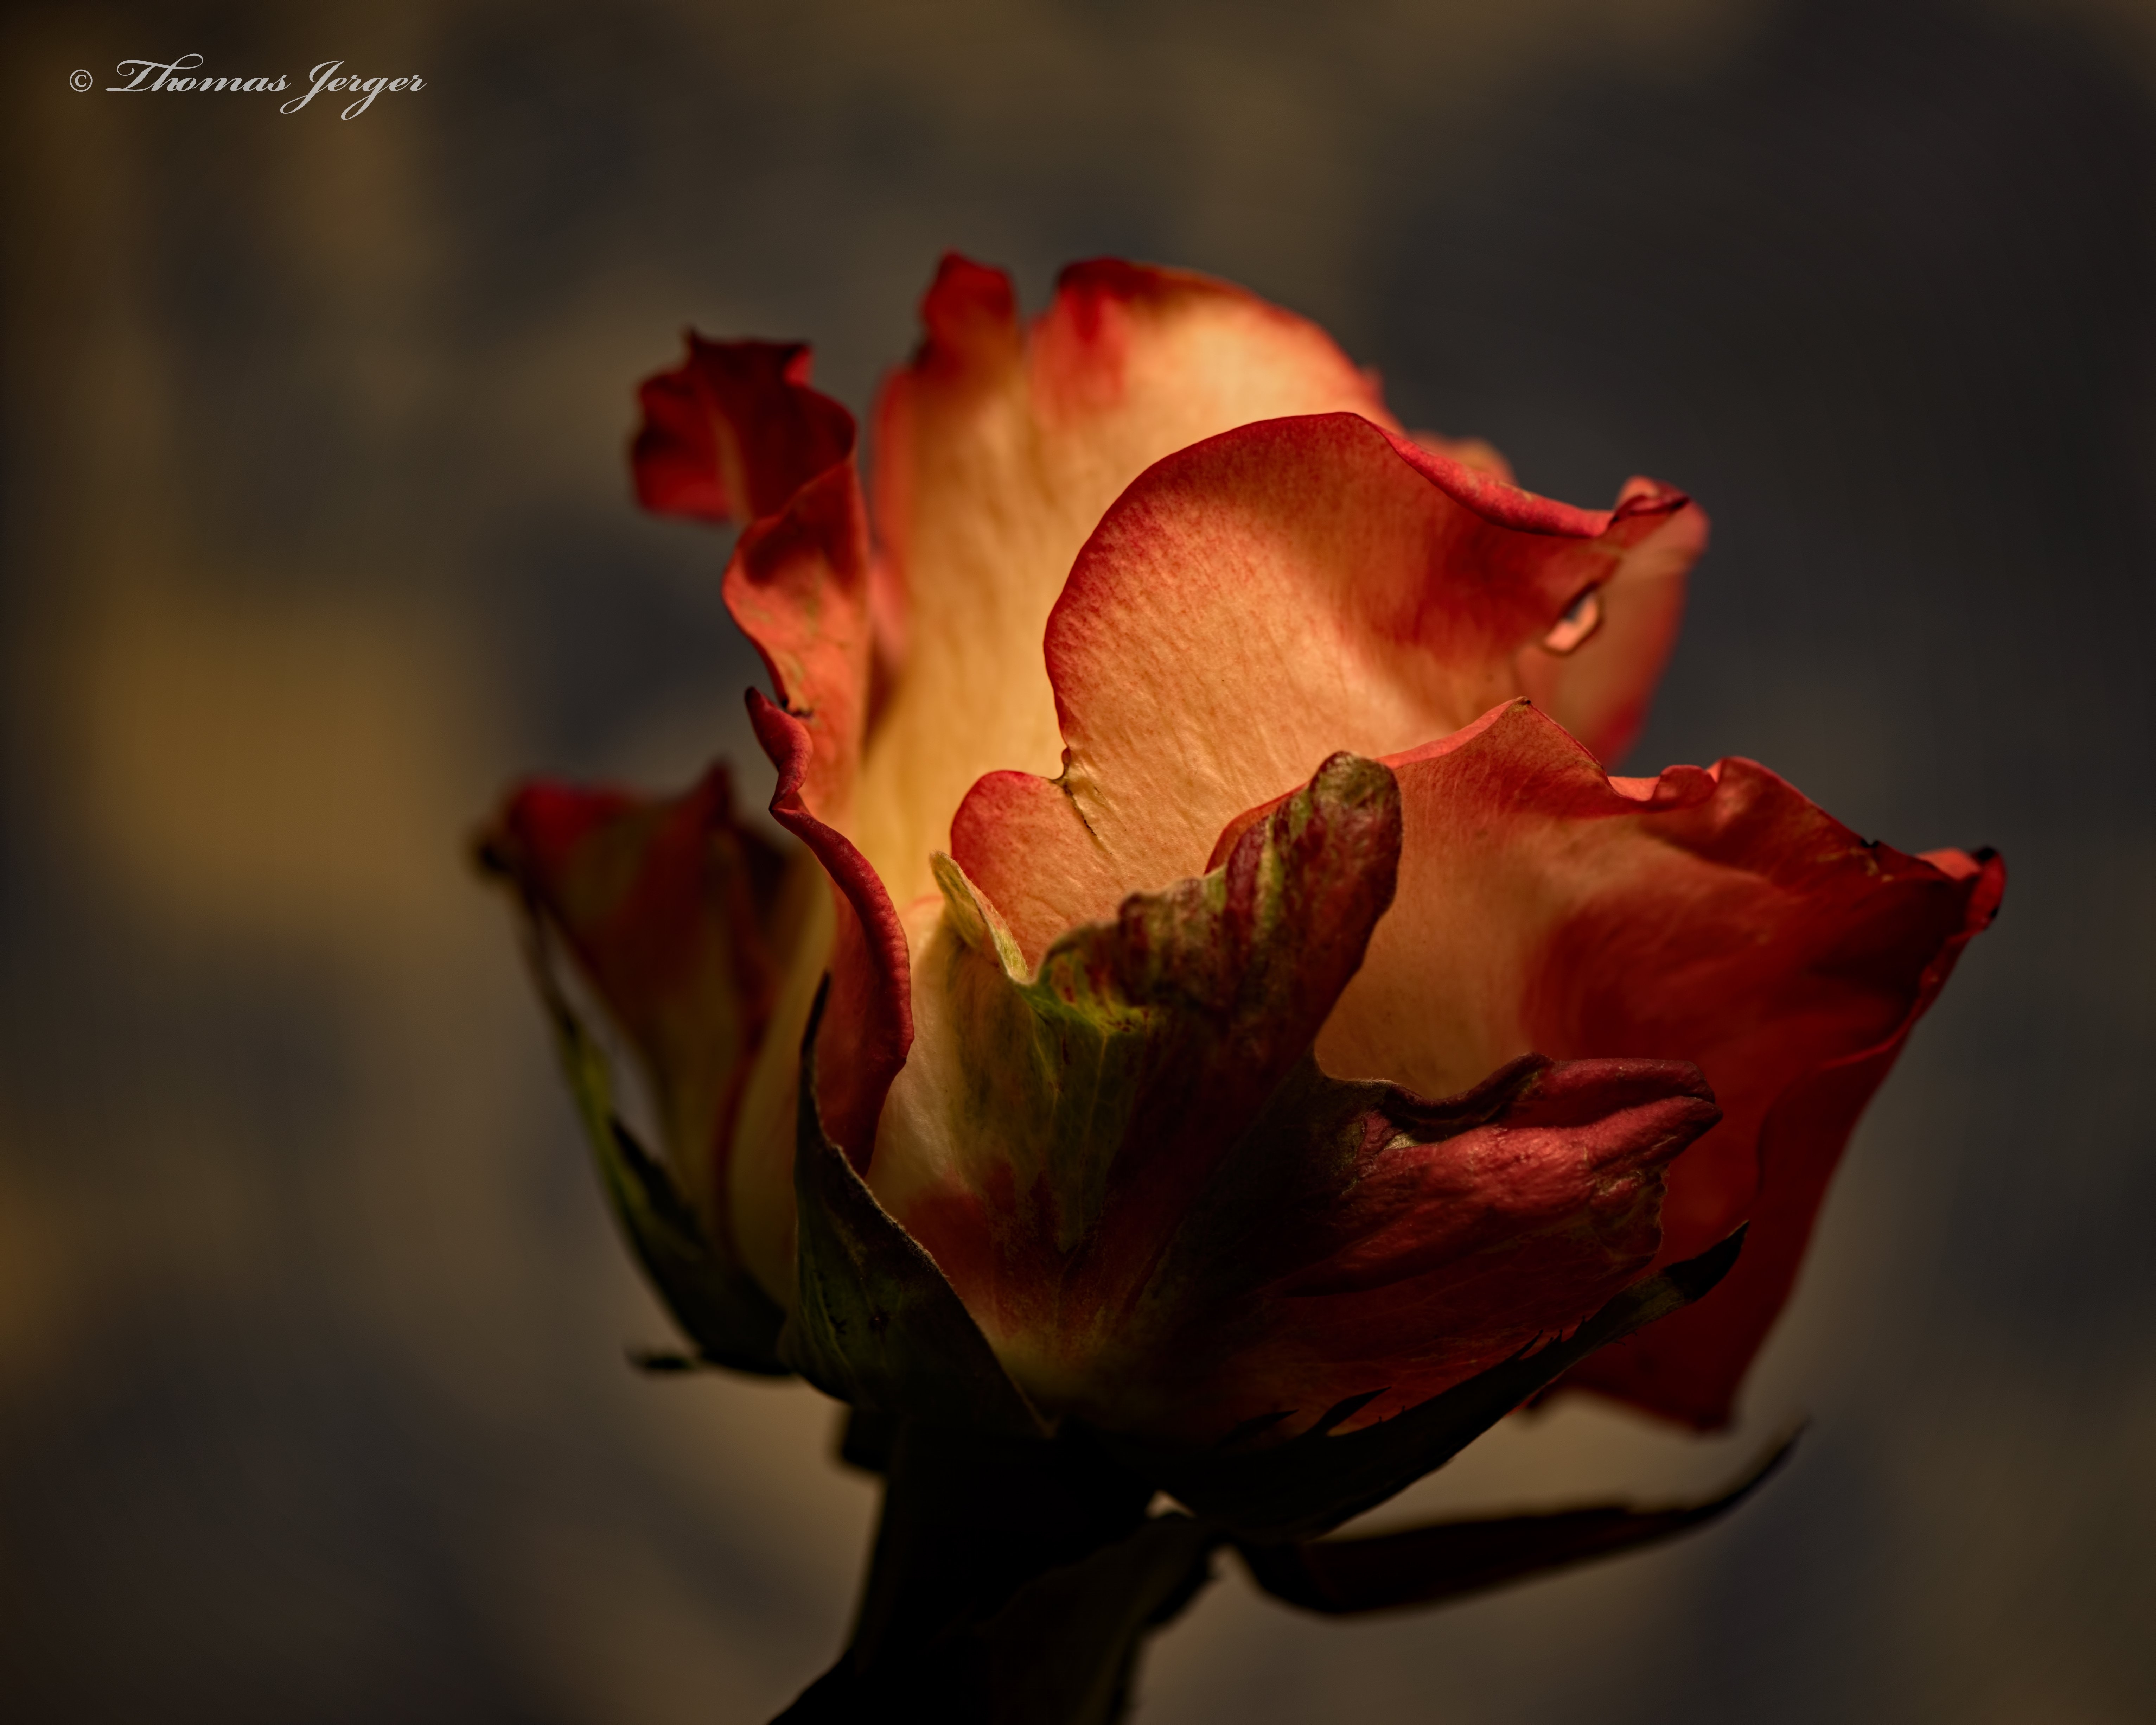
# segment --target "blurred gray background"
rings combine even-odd
[[[1731,1522],[1667,1550],[1431,1614],[1342,1625],[1292,1616],[1231,1574],[1158,1649],[1141,1719],[1484,1725],[1707,1719],[2114,1725],[2156,1716],[2156,1173],[2148,1102],[2156,1024],[2150,649],[2156,491],[2156,5],[1956,0],[1172,0],[209,5],[14,5],[4,29],[4,752],[0,752],[0,1713],[16,1721],[760,1721],[837,1649],[875,1498],[829,1461],[829,1409],[803,1388],[635,1377],[622,1349],[667,1335],[608,1231],[495,903],[463,870],[462,836],[513,773],[534,768],[670,785],[745,740],[738,697],[753,668],[717,602],[721,539],[632,509],[622,459],[635,379],[674,358],[680,327],[814,339],[823,383],[856,407],[912,341],[912,304],[946,245],[1009,265],[1037,307],[1064,259],[1111,251],[1219,272],[1324,321],[1419,425],[1491,438],[1536,489],[1598,506],[1635,470],[1692,490],[1717,524],[1685,637],[1635,769],[1741,752],[1764,759],[1852,824],[1904,846],[1999,845],[2014,870],[2008,901],[1860,1132],[1805,1280],[1731,1436],[1702,1445],[1584,1405],[1509,1431],[1393,1512],[1708,1486],[1801,1412],[1817,1421],[1791,1471]],[[428,80],[351,121],[258,96],[74,94],[68,73],[193,50],[226,75],[348,64]]]

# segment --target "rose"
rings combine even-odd
[[[1748,1491],[1667,1512],[1609,1510],[1320,1540],[1557,1382],[1579,1383],[1697,1425],[1717,1424],[1791,1284],[1821,1192],[1856,1115],[2001,890],[1995,859],[1867,845],[1751,762],[1611,779],[1669,646],[1705,520],[1679,492],[1635,480],[1609,512],[1576,511],[1519,490],[1486,447],[1404,437],[1364,377],[1310,326],[1202,278],[1101,263],[1067,271],[1050,312],[1022,334],[1002,276],[948,259],[923,306],[928,338],[880,398],[874,509],[856,482],[851,418],[807,386],[805,349],[692,339],[687,363],[646,382],[634,469],[648,506],[742,523],[725,589],[779,697],[748,696],[792,857],[733,820],[723,768],[670,802],[537,783],[511,797],[485,849],[521,891],[543,992],[618,1214],[653,1280],[705,1360],[805,1376],[855,1406],[846,1452],[887,1472],[884,1517],[850,1647],[786,1717],[1076,1721],[1117,1714],[1144,1635],[1188,1602],[1227,1543],[1269,1592],[1326,1612],[1422,1604],[1696,1526]],[[614,1117],[610,1073],[552,957],[559,945],[644,1067],[667,1157],[654,1162]]]
[[[805,348],[692,339],[686,363],[646,382],[634,470],[648,508],[745,524],[725,578],[729,608],[763,655],[778,701],[749,696],[757,737],[780,770],[772,813],[803,847],[789,860],[732,819],[722,771],[672,803],[536,783],[511,797],[488,843],[641,1057],[663,1125],[670,1178],[606,1125],[598,1072],[563,1002],[561,1018],[631,1237],[704,1354],[762,1370],[795,1366],[865,1405],[1058,1416],[1185,1445],[1373,1423],[1579,1325],[1625,1287],[1751,1224],[1743,1259],[1712,1297],[1584,1359],[1569,1379],[1701,1427],[1717,1425],[1791,1287],[1817,1206],[1855,1119],[2002,888],[1996,859],[1871,845],[1749,762],[1612,779],[1670,645],[1705,518],[1680,492],[1634,480],[1607,513],[1571,509],[1517,489],[1491,450],[1404,436],[1361,374],[1313,327],[1217,282],[1111,263],[1077,266],[1026,333],[1002,275],[951,258],[924,301],[925,342],[879,401],[874,510],[859,490],[850,416],[808,386]],[[816,1081],[798,1107],[804,1029]]]

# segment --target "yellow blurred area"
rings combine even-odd
[[[448,836],[471,819],[473,784],[485,783],[485,704],[475,686],[486,669],[474,654],[458,651],[452,628],[415,605],[357,595],[246,605],[211,589],[150,582],[118,588],[87,605],[69,647],[62,732],[80,752],[64,768],[91,843],[157,916],[215,936],[310,942],[355,968],[414,962],[425,947],[469,923],[469,888],[451,867]]]

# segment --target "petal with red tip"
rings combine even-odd
[[[852,455],[855,439],[853,419],[842,405],[808,387],[811,353],[805,344],[747,341],[716,343],[690,331],[688,360],[674,372],[654,375],[639,388],[644,422],[632,445],[632,465],[640,503],[653,512],[744,523],[778,513],[802,486]]]
[[[1404,833],[1399,898],[1317,1045],[1327,1071],[1443,1093],[1522,1053],[1690,1060],[1707,1075],[1725,1118],[1671,1169],[1660,1261],[1689,1257],[1748,1219],[1753,1230],[1739,1270],[1700,1309],[1584,1367],[1574,1378],[1700,1426],[1722,1423],[1743,1373],[1785,1299],[1818,1204],[1856,1116],[1969,938],[1991,917],[2004,876],[1999,865],[1948,853],[1928,860],[1860,839],[1765,769],[1744,760],[1667,770],[1656,780],[1612,780],[1577,742],[1533,708],[1517,703],[1443,742],[1392,758],[1404,794]]]
[[[1543,637],[1584,591],[1611,582],[1630,555],[1692,510],[1682,495],[1661,489],[1631,493],[1612,511],[1581,511],[1529,494],[1459,459],[1419,448],[1359,417],[1343,413],[1252,424],[1163,459],[1123,493],[1084,547],[1048,624],[1045,660],[1055,689],[1067,760],[1060,780],[995,778],[971,794],[952,824],[953,856],[1006,913],[1029,958],[1069,925],[1107,913],[1100,890],[1156,886],[1201,870],[1221,827],[1245,809],[1281,795],[1336,747],[1383,757],[1454,730],[1518,690],[1517,655]]]
[[[1753,1220],[1744,1257],[1712,1301],[1675,1316],[1666,1334],[1635,1336],[1586,1361],[1564,1380],[1709,1430],[1728,1424],[1741,1382],[1793,1291],[1828,1184],[1858,1118],[1897,1057],[1915,1024],[1938,996],[1967,943],[1995,916],[2005,885],[2005,864],[1994,855],[1949,850],[1899,861],[1933,865],[1958,891],[1939,896],[1958,904],[1959,916],[1911,915],[1927,943],[1946,930],[1903,993],[1902,1018],[1868,1047],[1820,1059],[1781,1088],[1766,1111],[1755,1139],[1758,1189],[1748,1206]],[[1716,1062],[1727,1071],[1743,1071],[1740,1092],[1768,1089],[1780,1078],[1762,1040],[1742,1060],[1733,1050]],[[1885,960],[1897,980],[1905,980],[1919,954],[1902,947]],[[1692,1201],[1696,1215],[1716,1194],[1704,1190]],[[1859,962],[1880,963],[1876,949]]]
[[[1522,647],[1516,662],[1522,690],[1605,762],[1620,762],[1644,725],[1649,703],[1676,637],[1691,567],[1707,547],[1708,522],[1697,506],[1670,513],[1660,528],[1630,548],[1605,583],[1578,598],[1567,619],[1543,641]],[[1516,476],[1503,454],[1480,438],[1450,439],[1419,430],[1413,434],[1419,446],[1512,484]],[[1620,492],[1620,504],[1666,491],[1657,482],[1635,475]]]
[[[1346,409],[1390,426],[1375,383],[1314,326],[1235,287],[1191,274],[1104,260],[1065,270],[1052,305],[1029,329],[1021,328],[1009,279],[955,255],[946,259],[921,308],[926,337],[915,361],[889,380],[878,408],[875,486],[875,527],[907,606],[907,666],[882,716],[865,779],[856,837],[901,905],[933,891],[927,857],[948,845],[950,817],[976,778],[998,768],[1054,774],[1061,757],[1055,701],[1040,653],[1043,629],[1081,546],[1117,495],[1154,460],[1235,424],[1283,415]],[[1314,768],[1323,751],[1300,767],[1297,783]]]
[[[1592,608],[1593,625],[1578,644],[1553,651],[1542,642],[1522,647],[1517,662],[1521,689],[1604,762],[1620,763],[1645,724],[1650,701],[1676,639],[1684,607],[1688,572],[1707,545],[1708,522],[1695,506],[1666,515],[1660,526],[1629,548],[1613,573],[1594,592],[1575,603]],[[1634,499],[1652,500],[1667,494],[1666,487],[1635,476],[1620,493],[1620,507]]]

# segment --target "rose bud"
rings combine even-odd
[[[1907,855],[1861,839],[1749,761],[1614,778],[1671,645],[1706,518],[1680,491],[1636,479],[1603,511],[1520,490],[1487,448],[1405,434],[1363,373],[1315,327],[1219,282],[1115,263],[1076,265],[1029,328],[1004,275],[950,258],[923,302],[924,341],[880,397],[872,506],[858,484],[852,418],[808,384],[805,348],[691,338],[685,362],[645,383],[634,474],[647,508],[742,525],[724,592],[772,678],[752,717],[779,775],[772,814],[802,845],[790,860],[734,822],[719,778],[670,803],[535,784],[511,797],[486,843],[644,1067],[665,1139],[655,1163],[612,1127],[600,1070],[563,994],[547,983],[624,1223],[700,1353],[724,1363],[804,1370],[825,1389],[889,1414],[1045,1430],[1065,1419],[1146,1444],[1286,1446],[1314,1429],[1353,1435],[1545,1354],[1543,1381],[1505,1379],[1492,1418],[1553,1375],[1702,1428],[1719,1425],[1794,1282],[1815,1213],[1856,1119],[2003,887],[1988,854]],[[1689,1307],[1595,1353],[1626,1290],[1680,1286]],[[1746,1248],[1722,1283],[1646,1281],[1750,1225]]]

